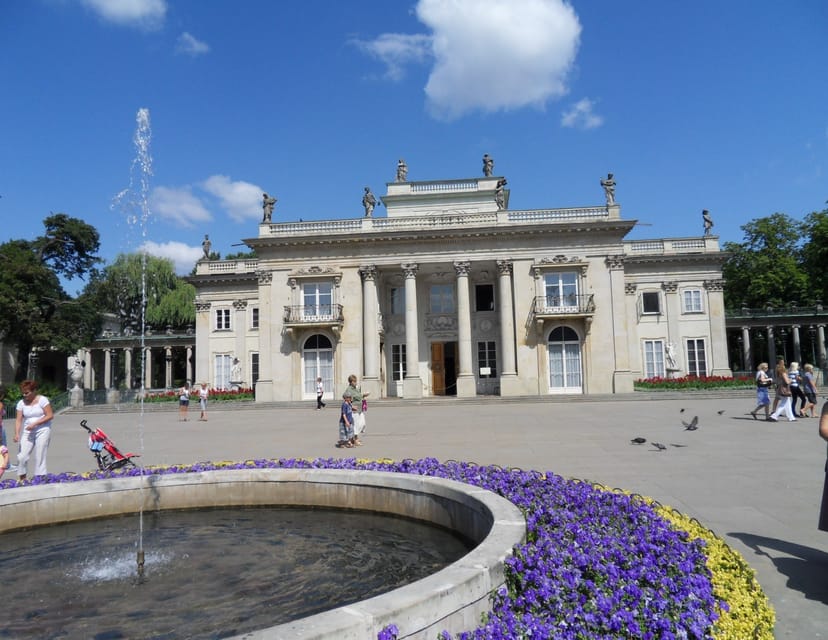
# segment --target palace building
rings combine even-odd
[[[400,173],[381,199],[388,215],[374,216],[372,202],[362,218],[274,223],[266,213],[255,237],[243,240],[256,254],[256,259],[199,261],[190,282],[196,287],[195,376],[217,388],[255,385],[257,402],[315,399],[317,377],[322,377],[327,397],[338,398],[353,372],[372,397],[418,398],[436,396],[599,394],[632,392],[634,379],[657,376],[731,375],[726,341],[721,268],[726,255],[719,249],[717,236],[625,240],[637,221],[621,218],[621,208],[608,193],[606,205],[578,208],[510,210],[505,179],[493,176],[413,182]]]

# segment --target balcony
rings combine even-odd
[[[530,316],[535,323],[542,325],[543,321],[550,319],[563,319],[584,318],[589,324],[595,312],[594,294],[571,294],[563,296],[538,296],[534,298]]]
[[[327,327],[337,333],[344,323],[343,306],[339,304],[324,304],[320,305],[297,305],[284,307],[284,325],[288,329],[316,327],[320,328]]]

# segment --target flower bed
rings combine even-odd
[[[235,390],[222,390],[212,389],[208,390],[208,401],[215,402],[250,400],[254,399],[254,390],[249,388],[243,388]],[[179,390],[165,390],[167,391],[146,394],[143,399],[145,403],[153,403],[178,402],[180,395]],[[191,400],[198,401],[198,390],[194,387],[191,391]],[[136,396],[136,402],[140,402],[141,398]]]
[[[617,638],[713,640],[773,639],[774,613],[748,565],[736,552],[698,523],[647,499],[612,491],[588,483],[566,479],[549,472],[527,471],[451,461],[443,463],[431,458],[396,462],[330,458],[313,460],[289,459],[210,463],[104,472],[50,475],[33,483],[68,482],[125,475],[184,473],[227,468],[329,468],[389,471],[448,478],[491,490],[515,503],[527,517],[527,542],[515,548],[513,556],[507,559],[506,585],[492,595],[492,609],[478,628],[458,634],[455,640],[500,639],[570,639]],[[392,624],[379,634],[381,640],[393,640],[398,631]],[[2,490],[18,486],[16,479],[0,482]],[[449,640],[453,637],[444,631],[440,639]]]
[[[634,380],[634,389],[639,390],[702,390],[707,389],[750,388],[754,386],[754,378],[747,376],[729,377],[721,376],[686,376],[674,378],[657,377]]]

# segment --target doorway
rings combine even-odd
[[[431,342],[431,372],[432,394],[436,396],[457,396],[457,342],[451,341],[449,342]]]

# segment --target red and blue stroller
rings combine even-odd
[[[95,456],[99,469],[103,471],[112,471],[129,465],[136,466],[131,458],[140,457],[140,454],[129,453],[123,454],[102,430],[98,428],[93,430],[87,424],[87,420],[82,420],[80,424],[89,433],[88,444],[90,450]]]

